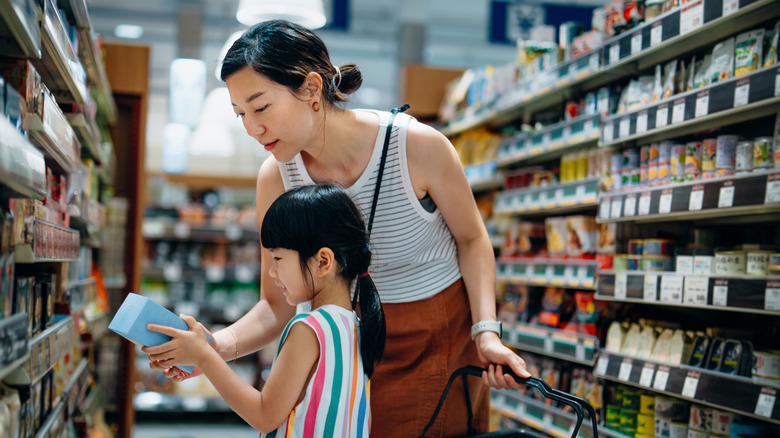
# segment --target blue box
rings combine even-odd
[[[172,339],[168,336],[154,331],[147,330],[146,326],[151,323],[186,331],[190,329],[185,321],[164,307],[146,297],[133,293],[129,293],[110,323],[108,328],[123,337],[135,343],[148,347],[160,345]],[[180,366],[176,366],[189,373],[194,370],[194,366]],[[211,342],[211,337],[206,335],[207,340]]]

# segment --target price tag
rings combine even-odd
[[[765,200],[765,204],[780,203],[780,173],[773,173],[768,176],[766,190]]]
[[[684,5],[681,10],[680,17],[680,35],[686,34],[701,27],[703,23],[704,13],[704,4],[703,0],[697,0]]]
[[[689,211],[696,211],[701,210],[703,205],[704,189],[704,185],[698,184],[700,185],[694,185],[691,192],[689,202]]]
[[[765,291],[765,310],[777,311],[780,310],[780,281],[767,281],[767,287]]]
[[[662,41],[663,32],[662,21],[660,20],[652,25],[650,35],[651,42],[650,43],[651,47],[660,44]]]
[[[713,288],[713,305],[726,307],[728,300],[728,280],[724,279],[716,279]]]
[[[780,96],[780,69],[778,69],[777,74],[775,80],[775,96]]]
[[[630,358],[624,358],[621,364],[618,377],[619,380],[627,382],[630,380],[631,371],[633,366],[633,360]]]
[[[626,299],[627,293],[627,274],[623,273],[618,273],[615,278],[614,295],[616,299]]]
[[[610,59],[609,64],[614,64],[618,62],[620,58],[620,50],[619,43],[617,43],[610,46],[609,51],[609,57]]]
[[[539,205],[543,207],[547,202],[547,192],[545,191],[541,191],[539,194]]]
[[[524,203],[525,209],[528,209],[532,207],[533,205],[533,197],[531,193],[526,193],[524,197]]]
[[[599,208],[599,217],[602,219],[609,219],[610,215],[610,210],[611,200],[608,198],[603,198],[601,201]]]
[[[609,356],[603,354],[599,356],[598,361],[596,367],[596,374],[599,375],[606,375],[608,368],[609,360]]]
[[[622,207],[622,200],[619,198],[613,198],[612,202],[611,203],[611,213],[610,217],[613,219],[616,219],[621,217]]]
[[[682,99],[678,99],[674,101],[672,116],[672,123],[674,124],[683,122],[685,119],[685,100],[683,97]]]
[[[570,265],[566,265],[564,269],[564,275],[563,273],[565,283],[572,283],[576,281],[574,266]]]
[[[587,283],[589,278],[588,271],[588,267],[584,265],[578,267],[577,274],[577,278],[580,284],[583,285]]]
[[[553,341],[552,339],[549,335],[545,337],[544,342],[544,350],[549,353],[553,353]]]
[[[668,123],[668,104],[664,104],[658,106],[656,114],[656,128],[666,127]]]
[[[643,367],[640,377],[639,385],[646,387],[651,387],[653,379],[655,372],[655,365],[648,363]]]
[[[639,134],[646,132],[648,128],[648,114],[647,110],[639,111],[637,118],[637,122],[636,133]]]
[[[605,143],[609,143],[613,141],[614,133],[614,124],[612,123],[607,122],[604,126],[603,131],[603,142]]]
[[[658,275],[647,274],[644,276],[643,297],[644,301],[651,302],[655,302],[657,299]]]
[[[690,371],[689,370],[685,379],[682,390],[682,397],[695,398],[696,392],[698,386],[700,374],[698,371],[694,371]]]
[[[709,90],[705,90],[698,93],[697,94],[695,110],[695,118],[706,116],[708,114],[709,98]]]
[[[736,85],[734,99],[734,107],[738,107],[746,105],[749,103],[750,78],[744,78],[736,82]]]
[[[624,216],[629,217],[634,216],[636,213],[637,200],[636,195],[629,195],[625,197],[624,210]]]
[[[672,204],[673,190],[671,189],[664,189],[661,194],[659,206],[659,213],[661,214],[670,213]]]
[[[174,236],[180,239],[185,239],[189,237],[191,231],[189,226],[185,223],[181,222],[177,222],[174,226],[173,232]]]
[[[182,268],[180,264],[176,263],[167,263],[163,269],[163,276],[166,281],[173,282],[177,282],[181,280],[182,274]]]
[[[581,203],[584,199],[586,194],[586,189],[585,185],[580,185],[576,187],[575,195],[576,201],[577,203]]]
[[[687,304],[700,305],[707,305],[708,281],[708,277],[689,276],[685,278],[684,302]]]
[[[545,413],[543,417],[543,430],[547,431],[551,430],[553,423],[553,417],[552,413],[546,412]]]
[[[595,53],[590,57],[589,62],[589,67],[592,73],[598,71],[599,69],[600,61],[598,53]]]
[[[619,125],[619,137],[621,138],[626,137],[629,135],[630,131],[630,119],[629,117],[625,117],[620,120]]]
[[[734,183],[733,179],[728,181],[724,181],[721,186],[719,195],[718,208],[729,208],[733,206],[734,192]]]
[[[562,188],[557,188],[554,193],[554,197],[556,205],[560,206],[563,202],[564,196],[564,189]]]
[[[667,385],[669,374],[670,368],[666,366],[660,366],[655,374],[655,378],[653,384],[653,389],[661,391],[665,391]]]
[[[640,31],[635,33],[634,33],[631,38],[631,55],[634,55],[642,51],[642,32]]]
[[[724,17],[731,14],[735,12],[739,9],[739,0],[725,0],[723,1],[722,12],[722,16]]]
[[[679,275],[665,275],[661,277],[661,288],[660,301],[666,303],[672,303],[681,304],[683,299],[683,287],[684,277]]]
[[[644,192],[640,195],[639,202],[638,215],[647,215],[650,213],[651,199],[651,192]]]
[[[525,274],[527,281],[531,281],[531,280],[534,276],[534,265],[530,264],[528,265],[526,265],[526,274]]]
[[[581,343],[578,342],[575,346],[575,358],[580,361],[584,361],[586,360],[585,353],[585,346]]]
[[[553,265],[547,265],[545,269],[545,277],[547,282],[550,283],[553,279],[555,275],[555,266]]]
[[[754,413],[757,415],[771,419],[776,399],[776,394],[777,390],[773,388],[767,387],[762,387],[761,393],[759,395]]]

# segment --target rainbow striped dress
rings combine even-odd
[[[303,322],[314,330],[320,346],[320,359],[316,365],[316,369],[308,384],[303,401],[294,408],[284,423],[276,430],[260,437],[274,438],[353,437],[368,437],[370,425],[370,381],[364,370],[359,347],[359,320],[355,313],[335,305],[324,305],[311,312],[298,314],[288,323],[283,332],[277,356],[293,324]]]

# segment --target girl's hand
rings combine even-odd
[[[179,381],[199,374],[200,370],[190,373],[184,373],[173,365],[196,365],[204,359],[215,346],[206,342],[206,333],[210,336],[214,345],[214,336],[192,317],[185,315],[179,315],[189,326],[188,331],[174,329],[170,327],[153,324],[148,324],[146,329],[170,336],[171,340],[163,344],[152,347],[142,347],[142,351],[149,355],[151,369],[164,369],[166,377],[173,378],[180,377]]]
[[[524,385],[517,382],[509,374],[504,374],[502,368],[507,366],[516,374],[521,377],[529,377],[532,375],[527,371],[525,361],[511,350],[502,344],[496,333],[490,332],[485,332],[478,334],[475,340],[477,344],[478,354],[483,366],[488,370],[482,374],[484,383],[494,388],[501,389],[519,388]]]

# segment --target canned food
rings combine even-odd
[[[685,178],[685,166],[686,146],[682,145],[676,145],[672,147],[670,159],[671,177],[671,182],[683,182]]]
[[[674,144],[670,142],[662,142],[659,146],[659,153],[658,164],[669,164],[671,160],[672,153],[672,149]]]
[[[623,155],[618,153],[616,153],[611,155],[611,162],[610,171],[613,173],[620,172],[623,166]]]
[[[745,274],[746,270],[746,251],[715,251],[715,272],[718,274]]]
[[[613,258],[613,269],[617,271],[623,271],[628,270],[628,258],[626,254],[616,254]]]
[[[769,261],[771,251],[753,250],[747,251],[746,273],[749,275],[768,275]]]
[[[659,167],[656,163],[655,165],[652,164],[648,166],[647,184],[651,186],[656,186],[659,182]]]
[[[716,168],[721,169],[734,169],[736,162],[736,148],[739,140],[739,136],[733,135],[722,135],[717,137],[716,158]]]
[[[641,269],[641,263],[642,257],[640,256],[628,256],[627,261],[627,270],[632,271],[637,271]]]
[[[670,256],[646,256],[642,257],[640,266],[641,270],[651,272],[662,272],[671,271],[672,259]]]
[[[650,150],[650,146],[642,146],[640,149],[640,166],[645,166],[649,164]]]
[[[701,154],[701,168],[703,172],[709,172],[713,171],[717,168],[716,164],[717,156],[717,139],[706,139],[702,141]]]
[[[623,152],[623,168],[632,168],[639,167],[640,162],[639,161],[639,152],[634,149],[630,149]]]
[[[772,145],[773,141],[773,137],[759,137],[754,140],[753,167],[756,168],[770,168],[774,165]]]
[[[671,168],[670,164],[658,164],[658,172],[657,185],[662,185],[670,183],[672,179]]]
[[[654,143],[649,146],[648,166],[649,165],[655,165],[659,164],[660,149],[658,143]]]
[[[633,182],[633,177],[632,179],[634,169],[630,168],[624,168],[621,172],[621,189],[629,189],[634,187]]]
[[[699,179],[702,167],[701,163],[702,143],[698,142],[688,142],[685,148],[684,171],[684,176],[686,181],[692,181]]]
[[[672,240],[662,239],[644,239],[643,255],[648,256],[668,255],[670,251],[669,251],[672,244]]]
[[[628,255],[642,255],[644,250],[644,239],[630,239],[628,242]]]
[[[744,172],[751,171],[753,168],[754,160],[753,156],[754,146],[753,142],[749,141],[745,141],[738,143],[736,150],[736,172]]]

